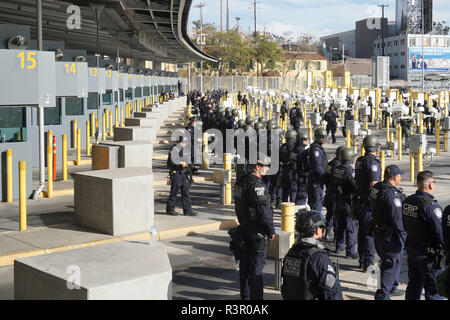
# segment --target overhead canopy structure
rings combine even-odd
[[[199,50],[189,38],[187,32],[189,12],[192,4],[192,0],[98,0],[94,1],[74,0],[70,2],[54,0],[43,0],[43,32],[44,40],[65,40],[66,48],[73,49],[83,49],[93,53],[98,53],[115,57],[117,50],[117,39],[121,56],[171,63],[183,63],[202,60],[216,62],[217,60]],[[0,4],[0,23],[7,23],[27,25],[31,26],[32,37],[36,39],[36,0],[2,0]],[[79,6],[81,10],[81,30],[70,30],[66,24],[72,14],[68,9],[72,4]],[[97,23],[94,8],[96,6],[102,7],[99,22],[99,52],[97,52]]]

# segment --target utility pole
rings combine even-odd
[[[237,17],[235,18],[237,22],[237,31],[239,34],[239,25],[240,17]]]
[[[227,18],[226,27],[227,33],[229,30],[229,21],[230,23],[229,16],[229,0],[226,0],[226,6],[227,14],[226,12],[227,17],[225,18]]]
[[[425,61],[424,52],[424,0],[422,0],[421,7],[422,10],[421,15],[422,33],[422,92],[424,92],[424,70]]]
[[[257,16],[256,12],[257,12],[256,8],[258,7],[256,7],[257,3],[256,0],[253,2],[254,10],[254,35],[256,40],[257,32]]]
[[[220,30],[222,33],[223,29],[223,0],[220,0]]]
[[[343,44],[342,47],[342,59],[344,68],[344,72],[346,71],[345,68],[345,44]]]
[[[386,55],[385,54],[384,47],[385,49],[384,32],[384,24],[385,12],[385,8],[389,7],[389,5],[382,4],[377,6],[382,8],[382,17],[381,24],[382,42],[382,56]]]
[[[206,4],[202,2],[201,2],[194,7],[199,8],[200,12],[200,48],[203,53],[203,23],[202,8],[206,6]],[[203,60],[201,60],[200,83],[200,90],[203,94]]]

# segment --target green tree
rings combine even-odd
[[[215,32],[206,40],[207,44],[205,50],[208,54],[220,59],[219,63],[211,63],[212,68],[218,71],[221,76],[224,72],[228,67],[233,66],[241,73],[245,71],[250,61],[249,45],[248,41],[243,40],[236,30],[231,30],[227,32]]]
[[[254,42],[254,46],[252,51],[252,55],[257,64],[260,66],[259,70],[258,75],[262,75],[264,70],[267,68],[273,69],[277,64],[280,59],[281,50],[275,42],[271,41],[268,37],[264,35],[258,34]]]
[[[450,30],[450,27],[448,26],[446,26],[446,21],[442,21],[438,22],[433,22],[433,30],[434,30],[436,34],[443,35],[448,35]]]

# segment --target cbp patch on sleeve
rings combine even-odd
[[[397,208],[401,208],[402,206],[401,200],[397,198],[395,200],[394,198],[394,203]]]
[[[435,210],[434,208],[434,213],[438,219],[442,219],[442,210],[440,208],[436,208]]]
[[[332,274],[327,274],[325,282],[325,285],[330,288],[333,288],[334,286],[336,281],[336,277]]]
[[[335,271],[332,265],[328,265],[327,270],[327,271],[332,273],[335,274]]]
[[[315,157],[319,157],[320,155],[319,151],[315,151]]]
[[[373,172],[377,172],[378,170],[378,166],[375,164],[374,163],[371,167],[371,168]]]

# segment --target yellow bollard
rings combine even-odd
[[[65,134],[63,134],[62,137],[62,180],[65,181],[67,180],[67,138]]]
[[[398,160],[401,161],[402,159],[402,128],[401,126],[398,126]]]
[[[76,165],[80,165],[81,161],[81,136],[80,129],[77,129],[77,146],[76,161]]]
[[[6,153],[6,198],[6,202],[11,202],[13,201],[12,190],[12,150],[7,148]]]
[[[86,121],[86,155],[89,156],[91,155],[90,148],[90,125],[89,121]]]
[[[227,184],[226,183],[224,187],[225,191],[224,197],[225,203],[223,204],[227,205],[231,205],[232,203],[232,199],[231,180],[231,176],[230,174],[230,178]],[[224,155],[224,170],[230,170],[231,172],[232,156],[232,155],[227,153],[225,154]]]
[[[386,140],[387,142],[391,142],[390,137],[390,117],[386,117]]]
[[[115,110],[115,127],[118,127],[119,126],[118,111],[118,107],[116,107]]]
[[[308,138],[311,139],[312,139],[312,129],[311,120],[308,120]]]
[[[52,160],[53,159],[52,148],[53,147],[49,146],[47,148],[47,196],[48,198],[52,198],[53,196],[53,183]]]
[[[106,141],[106,129],[105,127],[106,117],[104,112],[102,115],[102,140],[105,141]]]
[[[295,227],[295,207],[294,203],[286,202],[281,204],[281,230],[286,232],[290,232],[291,233],[290,238],[290,246],[291,248],[294,243]]]
[[[203,168],[205,169],[209,169],[208,154],[208,133],[204,132],[202,137],[203,151],[202,162],[203,160]]]
[[[423,115],[422,112],[419,116],[419,132],[417,133],[422,134],[423,134]]]
[[[95,136],[96,122],[95,115],[93,111],[91,114],[91,137],[94,137]]]
[[[75,118],[73,121],[73,134],[72,132],[73,140],[72,138],[73,142],[73,148],[76,148],[77,144],[76,137],[77,124],[77,120]]]
[[[420,146],[417,151],[417,173],[419,173],[423,171],[423,156],[422,149]]]
[[[19,231],[25,231],[27,228],[27,208],[26,204],[27,200],[26,193],[26,162],[24,161],[20,161],[19,164]]]
[[[108,125],[110,123],[109,118],[109,113],[108,108],[105,108],[104,112],[106,116],[106,126],[107,130],[109,128]]]
[[[390,134],[390,138],[389,143],[390,141],[390,148],[388,148],[392,151],[391,156],[393,159],[394,155],[394,134],[392,131]]]
[[[361,156],[364,156],[365,154],[364,144],[362,142],[361,144]]]
[[[48,141],[47,145],[50,146],[54,145],[53,144],[53,136],[51,128],[49,131],[48,129]]]
[[[121,122],[120,126],[123,127],[124,127],[124,109],[122,106],[121,111]]]
[[[385,153],[384,151],[380,151],[380,159],[381,175],[381,179],[384,180],[385,163]]]
[[[440,156],[440,133],[439,122],[436,118],[435,120],[435,126],[436,144],[436,156]]]
[[[109,112],[109,136],[113,136],[113,132],[112,119],[112,112]]]
[[[444,152],[447,152],[448,150],[448,140],[447,142],[448,137],[448,133],[446,130],[444,133]]]
[[[414,165],[415,161],[414,158],[414,154],[412,153],[410,153],[410,182],[414,182],[415,177],[414,176]]]

